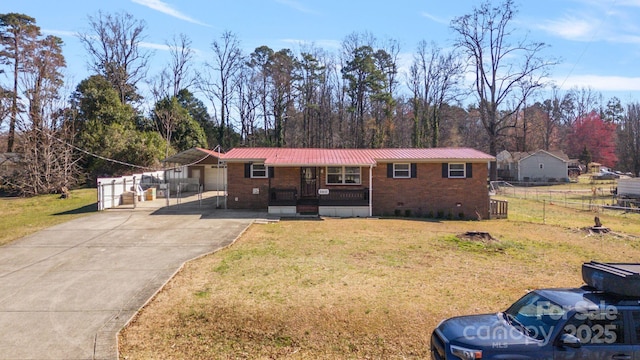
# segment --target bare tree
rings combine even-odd
[[[274,53],[268,67],[268,73],[271,85],[269,97],[270,107],[274,119],[275,145],[280,148],[286,144],[286,135],[287,123],[291,116],[290,111],[294,102],[295,92],[294,82],[296,81],[298,66],[297,60],[293,54],[289,49],[283,49]]]
[[[425,41],[420,41],[414,61],[410,69],[409,85],[413,93],[414,133],[412,144],[419,147],[424,146],[435,147],[439,146],[442,115],[442,107],[451,102],[456,102],[460,94],[459,87],[463,70],[463,65],[454,52],[445,52],[434,44],[429,46]]]
[[[562,113],[561,106],[562,100],[557,87],[552,87],[551,98],[543,101],[542,108],[545,113],[543,128],[543,150],[550,150],[552,146],[554,138],[557,134],[561,123]]]
[[[619,163],[622,169],[626,171],[631,171],[636,176],[640,175],[640,103],[635,102],[627,105],[626,117],[625,115],[619,127],[618,134],[618,139],[617,154],[619,158]]]
[[[260,107],[263,119],[263,126],[265,143],[270,143],[269,129],[271,128],[270,113],[268,109],[268,104],[267,100],[269,83],[268,82],[268,67],[274,52],[272,49],[266,46],[262,46],[255,49],[249,56],[248,66],[253,70],[254,76],[260,85],[258,89],[260,98]]]
[[[540,42],[529,42],[527,38],[520,38],[514,43],[510,43],[515,36],[511,24],[517,12],[512,0],[504,0],[500,5],[494,5],[488,1],[484,2],[470,14],[452,20],[451,27],[457,34],[456,46],[464,52],[474,75],[475,92],[478,99],[480,118],[489,138],[489,154],[497,155],[499,137],[508,129],[513,126],[510,120],[514,113],[519,111],[527,96],[543,86],[548,69],[553,63],[541,58],[541,51],[545,48],[545,44]],[[497,177],[496,163],[492,162],[489,177],[494,181]],[[513,105],[509,108],[505,107],[509,103]]]
[[[212,63],[205,63],[208,73],[200,74],[199,89],[203,91],[213,104],[219,103],[219,107],[220,115],[218,119],[218,142],[224,148],[231,145],[229,126],[231,126],[230,119],[230,107],[236,88],[237,76],[244,63],[244,59],[240,47],[240,43],[236,35],[230,31],[226,31],[221,36],[221,41],[215,40],[211,45],[214,52],[214,58]]]
[[[259,108],[258,93],[259,84],[253,76],[250,66],[244,66],[238,76],[238,80],[236,84],[237,90],[236,108],[240,119],[241,129],[240,137],[243,145],[256,146],[256,133],[255,124],[257,119],[256,110]]]
[[[165,157],[168,157],[170,152],[173,133],[177,127],[178,117],[176,113],[176,107],[179,106],[176,96],[170,96],[168,93],[169,85],[164,82],[168,80],[168,78],[161,75],[157,81],[150,84],[151,91],[154,101],[154,105],[152,109],[152,113],[153,125],[155,129],[163,138],[165,142]]]
[[[191,74],[191,63],[195,52],[191,48],[192,43],[186,34],[180,34],[177,38],[173,38],[172,42],[167,44],[170,49],[171,58],[169,68],[171,79],[171,83],[173,91],[173,96],[177,96],[181,89],[188,89],[192,84],[193,86],[194,79]]]
[[[574,124],[577,119],[582,118],[591,112],[598,110],[598,104],[602,98],[601,94],[588,87],[584,87],[580,88],[574,88],[568,91],[563,102],[563,111],[564,109],[563,124],[569,128],[573,128]]]
[[[187,88],[193,84],[194,79],[190,73],[190,67],[193,56],[193,51],[191,48],[191,42],[186,35],[182,34],[178,37],[174,37],[171,42],[167,44],[170,50],[170,61],[166,68],[162,71],[158,77],[151,81],[149,85],[154,101],[155,106],[152,108],[155,129],[161,134],[165,141],[165,157],[169,156],[173,134],[178,124],[180,117],[176,112],[179,106],[177,98],[181,90]]]
[[[107,14],[99,11],[96,17],[89,16],[90,31],[77,35],[91,57],[89,65],[90,69],[104,76],[118,92],[122,103],[129,103],[139,100],[136,90],[137,83],[145,78],[150,52],[142,50],[140,44],[144,39],[145,21],[137,20],[130,13],[123,13]]]
[[[313,146],[330,148],[335,147],[337,143],[335,134],[338,133],[335,125],[340,123],[339,119],[342,107],[342,103],[337,95],[341,93],[340,87],[340,82],[342,79],[338,74],[336,61],[336,57],[327,53],[323,53],[321,62],[324,67],[322,79],[320,82],[318,98],[318,124],[316,133],[317,143]]]

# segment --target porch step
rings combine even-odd
[[[298,206],[303,205],[307,205],[318,206],[319,202],[319,199],[315,198],[301,198],[297,200],[297,204]]]
[[[319,211],[319,209],[318,205],[304,204],[298,204],[296,207],[296,211],[298,214],[305,215],[317,215]]]

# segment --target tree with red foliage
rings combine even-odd
[[[568,136],[567,151],[570,157],[577,158],[586,149],[591,155],[592,161],[600,163],[608,167],[614,167],[618,160],[615,152],[616,148],[615,144],[616,128],[616,124],[603,120],[597,112],[593,111],[577,119],[574,124],[570,135]]]

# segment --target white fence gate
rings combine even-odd
[[[111,178],[98,178],[97,184],[98,194],[98,211],[116,207],[122,204],[123,194],[133,192],[135,196],[144,195],[142,192],[148,188],[152,187],[156,187],[165,182],[164,177],[164,171],[157,171],[155,172],[148,172],[126,176]]]

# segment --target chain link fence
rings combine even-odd
[[[497,181],[491,183],[490,189],[492,194],[508,198],[516,198],[537,201],[547,204],[566,207],[577,210],[590,211],[601,213],[606,211],[619,212],[640,212],[640,199],[618,197],[615,183],[595,184],[590,188],[560,189],[546,189],[543,187],[525,187],[515,186],[506,182]]]

